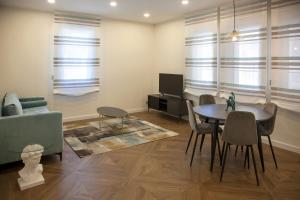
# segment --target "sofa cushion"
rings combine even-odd
[[[8,93],[5,98],[4,105],[4,107],[12,104],[16,106],[18,116],[19,115],[23,114],[23,112],[22,107],[17,95],[14,93]]]
[[[22,97],[24,98],[19,98],[19,100],[22,104],[22,102],[34,101],[38,101],[45,100],[45,98],[43,97]]]
[[[39,100],[35,101],[31,101],[21,102],[22,107],[23,109],[36,107],[45,106],[47,105],[47,102],[44,100]]]
[[[39,106],[41,107],[36,107],[24,109],[23,112],[24,115],[34,114],[45,113],[49,112],[46,106]]]
[[[2,108],[2,112],[3,116],[9,116],[18,115],[17,108],[14,104],[10,104],[10,105],[5,106]]]

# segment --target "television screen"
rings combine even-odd
[[[183,96],[183,75],[179,74],[166,74],[160,73],[159,76],[159,92],[163,94],[166,94],[180,96],[180,97]]]

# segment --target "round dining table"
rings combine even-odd
[[[227,110],[226,109],[226,105],[224,104],[210,104],[208,105],[200,105],[193,108],[194,112],[202,118],[206,119],[206,121],[212,120],[214,123],[214,127],[212,132],[211,143],[211,158],[210,171],[212,171],[214,162],[216,146],[217,136],[218,138],[218,132],[219,122],[224,120],[226,124],[226,119],[228,115],[228,114],[233,111],[231,109]],[[244,111],[253,113],[257,122],[265,121],[271,118],[272,116],[271,114],[265,111],[257,106],[239,105],[239,104],[235,106],[235,111]],[[262,145],[261,136],[259,132],[258,133],[258,146],[260,157],[263,172],[265,170],[264,166],[264,162]]]

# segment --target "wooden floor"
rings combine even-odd
[[[213,173],[209,172],[210,150],[210,137],[206,138],[202,152],[197,151],[192,168],[189,167],[189,160],[191,156],[191,152],[185,155],[185,150],[187,139],[190,133],[190,128],[186,121],[180,120],[154,112],[135,113],[135,116],[179,133],[179,136],[120,150],[88,157],[80,159],[66,144],[63,153],[63,162],[59,161],[58,156],[50,156],[43,158],[44,170],[44,176],[46,180],[46,184],[35,188],[20,192],[16,181],[18,177],[17,172],[23,166],[20,162],[2,166],[0,170],[0,200],[15,199],[27,200],[32,199],[47,199],[51,200],[60,199],[70,199],[74,200],[85,199],[118,200],[151,200],[208,199],[212,200],[217,199],[241,200],[248,199],[276,199],[280,200],[291,199],[300,199],[300,155],[275,148],[280,169],[275,169],[271,154],[268,146],[264,146],[266,172],[262,173],[261,166],[259,165],[259,175],[261,186],[257,187],[252,165],[249,170],[243,168],[243,156],[240,150],[236,159],[234,157],[234,149],[232,148],[229,153],[222,183],[219,183],[220,170],[218,156],[215,162],[215,167]],[[256,150],[257,162],[259,164],[258,155]]]

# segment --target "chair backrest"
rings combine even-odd
[[[193,131],[197,131],[197,124],[195,116],[193,109],[193,106],[191,101],[190,100],[186,100],[188,110],[189,122],[191,127]]]
[[[257,144],[258,142],[257,129],[255,117],[253,113],[241,111],[233,111],[231,112],[230,112],[226,120],[226,121],[223,133],[222,139],[226,142],[237,145],[246,145]]]
[[[264,122],[263,121],[263,126],[266,132],[266,133],[270,135],[274,130],[277,113],[277,110],[278,108],[276,104],[272,103],[267,103],[265,104],[264,105],[264,111],[265,111],[271,114],[273,116],[270,119]]]
[[[215,104],[216,104],[216,102],[214,96],[209,94],[203,94],[205,95],[201,95],[199,98],[199,105]]]

